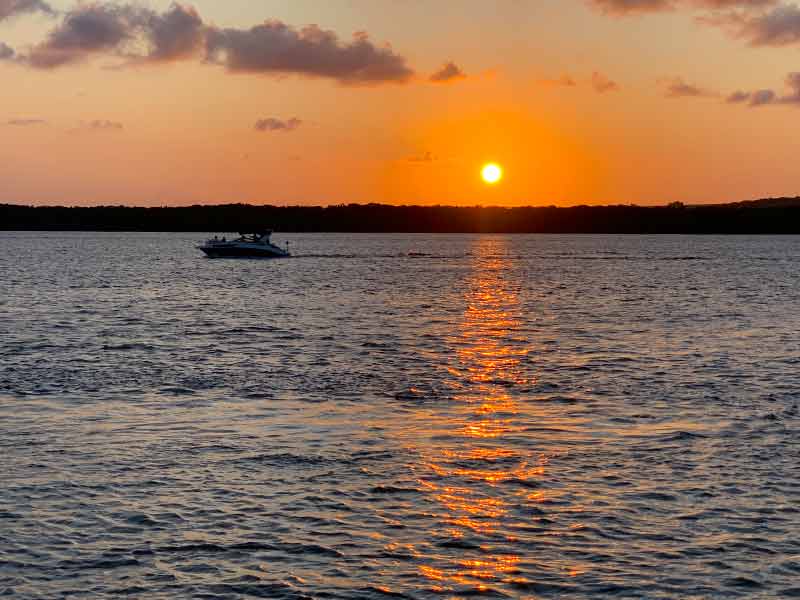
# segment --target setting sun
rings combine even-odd
[[[494,163],[485,164],[482,170],[481,175],[484,182],[491,185],[499,182],[503,176],[503,169],[498,165]]]

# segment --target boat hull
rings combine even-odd
[[[256,248],[226,247],[212,247],[200,246],[199,249],[205,253],[208,258],[266,258],[270,259],[279,258],[285,258],[291,255],[282,251],[278,251],[267,248]]]

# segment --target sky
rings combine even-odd
[[[247,0],[144,1],[0,0],[0,203],[80,205],[117,204],[157,206],[238,202],[282,205],[360,203],[487,205],[533,205],[711,203],[800,194],[800,6],[791,0]],[[489,161],[503,166],[504,180],[493,186],[481,181],[480,170]]]

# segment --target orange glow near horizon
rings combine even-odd
[[[454,107],[445,118],[427,118],[411,117],[401,124],[409,149],[404,158],[390,162],[383,166],[373,182],[374,197],[391,204],[441,204],[461,206],[487,205],[500,206],[579,204],[599,197],[614,198],[610,186],[608,157],[591,140],[578,135],[572,125],[564,125],[571,116],[563,114],[563,109],[541,111],[535,115],[514,103],[513,99],[487,100],[488,106]],[[482,170],[489,164],[495,164],[506,177],[493,184],[487,183]]]

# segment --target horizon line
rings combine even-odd
[[[763,203],[774,201],[796,200],[800,204],[800,195],[795,196],[776,196],[730,201],[721,201],[693,203],[678,201],[672,201],[661,204],[641,204],[635,203],[573,204],[567,205],[545,204],[506,205],[484,204],[400,204],[377,202],[345,202],[325,204],[281,204],[238,202],[198,203],[174,205],[104,204],[81,205],[69,204],[37,204],[0,202],[0,206],[29,208],[33,209],[46,208],[81,209],[115,208],[132,209],[168,209],[213,208],[239,206],[258,208],[299,209],[320,208],[363,207],[376,206],[390,208],[417,208],[428,209],[435,208],[458,209],[500,209],[504,210],[527,209],[565,209],[588,208],[696,208],[720,206],[728,206],[751,203]]]

